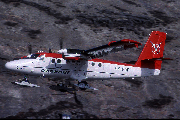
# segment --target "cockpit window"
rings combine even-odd
[[[23,59],[35,59],[41,54],[33,54],[29,55]]]
[[[41,55],[39,59],[40,60],[44,60],[44,55]]]

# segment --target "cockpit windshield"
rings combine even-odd
[[[39,60],[44,60],[44,55],[41,55],[39,58]]]
[[[29,55],[26,57],[22,59],[35,59],[41,54],[32,54],[30,55]]]

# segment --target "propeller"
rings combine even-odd
[[[52,53],[52,51],[50,47],[49,49],[49,53]]]
[[[32,52],[32,47],[30,43],[28,43],[28,53],[31,54]]]
[[[63,40],[60,36],[59,42],[60,50],[63,48]],[[50,47],[49,49],[49,53],[52,53],[52,51]]]
[[[59,41],[60,49],[64,48],[63,47],[63,39],[60,37]]]

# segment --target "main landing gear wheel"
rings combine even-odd
[[[91,90],[99,90],[97,89],[89,86],[89,84],[85,81],[80,81],[82,82],[78,82],[78,84],[73,84],[78,87],[82,90],[90,89]]]
[[[85,81],[81,81],[83,82],[78,82],[78,87],[82,90],[87,90],[85,89],[89,88],[89,84]]]

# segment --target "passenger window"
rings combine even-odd
[[[96,65],[94,64],[96,63],[92,62],[92,66]]]
[[[97,65],[100,67],[103,65],[100,63]]]
[[[54,63],[55,63],[55,59],[52,59],[51,62]]]
[[[59,59],[57,59],[57,63],[61,63],[61,60]]]

